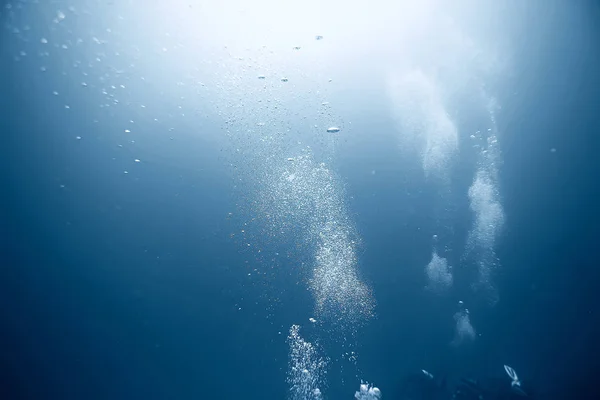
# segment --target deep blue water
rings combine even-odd
[[[145,136],[138,140],[140,148],[116,148],[115,132],[140,111],[120,112],[94,123],[100,112],[94,95],[80,95],[80,81],[58,74],[42,74],[33,54],[18,62],[13,59],[23,45],[7,27],[1,34],[0,105],[2,199],[0,305],[2,355],[0,393],[6,399],[208,398],[231,399],[279,399],[287,397],[288,346],[284,340],[291,324],[304,322],[312,314],[313,300],[294,259],[280,258],[275,266],[248,249],[236,235],[251,212],[239,214],[254,187],[236,186],[222,139],[214,139],[222,128],[218,117],[197,123],[176,119],[159,128],[140,117]],[[361,276],[371,286],[377,303],[376,316],[357,331],[358,363],[336,362],[327,382],[327,398],[350,398],[363,378],[382,388],[384,399],[399,397],[402,376],[422,368],[456,377],[503,375],[501,365],[509,363],[544,399],[600,398],[595,379],[600,368],[599,262],[598,257],[600,182],[597,155],[600,144],[600,8],[596,2],[548,2],[506,11],[503,21],[514,12],[514,27],[505,33],[520,62],[495,93],[502,107],[497,116],[502,158],[498,183],[506,219],[496,250],[501,265],[493,276],[501,300],[492,307],[456,277],[455,291],[436,297],[423,289],[427,282],[422,268],[429,260],[435,222],[429,211],[434,196],[414,165],[398,156],[394,135],[365,135],[340,141],[334,168],[345,184],[348,209],[362,239],[358,253]],[[368,81],[346,91],[363,91],[373,101],[350,97],[345,107],[356,131],[394,131],[396,127],[375,87],[370,94]],[[454,262],[458,262],[472,219],[465,193],[472,180],[474,160],[462,159],[452,184],[456,205],[452,215]],[[465,346],[451,347],[457,300],[468,302],[473,325],[481,335]],[[140,87],[149,107],[175,109],[162,96]],[[248,279],[248,273],[267,266],[278,270],[262,279]],[[300,238],[273,244],[270,251],[288,252]],[[58,88],[68,96],[69,110],[51,93]],[[340,344],[322,342],[335,359]],[[64,59],[53,56],[46,66],[59,69]],[[164,133],[166,126],[175,126],[175,133]],[[320,336],[306,327],[308,337]],[[5,10],[2,23],[11,22]]]

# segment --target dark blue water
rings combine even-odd
[[[92,96],[79,95],[80,81],[58,74],[42,74],[32,56],[17,62],[13,57],[29,45],[4,28],[1,35],[0,78],[1,183],[0,336],[1,351],[0,396],[7,399],[208,398],[231,399],[283,399],[287,394],[288,347],[285,338],[291,324],[306,320],[314,305],[302,274],[294,271],[297,260],[281,258],[274,265],[244,247],[245,242],[234,235],[248,216],[238,213],[252,188],[236,187],[222,141],[212,138],[222,129],[218,120],[206,120],[199,126],[178,120],[135,127],[146,132],[139,148],[116,148],[116,133],[135,113],[106,115]],[[497,116],[502,158],[499,183],[506,221],[496,252],[502,265],[493,276],[500,300],[493,308],[457,279],[456,291],[440,298],[422,289],[427,283],[422,268],[429,260],[434,219],[428,214],[433,194],[412,166],[398,157],[393,136],[373,136],[341,142],[335,168],[346,184],[348,206],[362,239],[359,254],[362,277],[371,285],[377,304],[375,317],[357,331],[358,365],[339,362],[345,369],[331,371],[326,394],[332,399],[351,398],[362,378],[374,382],[390,400],[399,396],[402,376],[422,368],[452,376],[503,376],[502,364],[512,364],[542,399],[598,398],[600,316],[599,311],[600,263],[596,252],[599,229],[600,180],[597,154],[600,147],[600,8],[596,2],[551,2],[506,10],[503,21],[513,13],[514,26],[505,33],[516,50],[517,67],[496,92],[502,108]],[[457,300],[469,301],[472,322],[479,334],[474,342],[457,348],[449,345],[454,335],[454,315]],[[382,130],[394,122],[377,103],[357,102],[354,129]],[[472,220],[466,195],[456,195],[453,247],[462,248]],[[452,189],[464,194],[472,181],[473,159],[459,164]],[[148,108],[176,109],[157,93],[145,92]],[[262,279],[249,279],[247,274],[266,265],[278,271]],[[51,58],[46,67],[59,69],[63,59]],[[167,127],[200,135],[165,133]],[[268,251],[290,251],[283,242]],[[9,23],[9,12],[2,11],[3,23]],[[66,95],[58,102],[52,91]]]

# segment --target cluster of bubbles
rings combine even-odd
[[[325,383],[324,378],[325,380],[327,361],[319,355],[316,346],[302,338],[299,325],[291,325],[287,339],[289,346],[289,366],[287,376],[287,381],[289,385],[289,400],[321,400],[324,398],[321,389]],[[356,400],[379,400],[382,396],[381,390],[369,383],[363,382],[354,396]]]
[[[367,383],[361,383],[359,390],[355,394],[355,400],[376,400],[381,399],[381,393],[380,389],[371,385]]]
[[[476,142],[475,146],[479,151],[478,167],[468,193],[470,204],[470,208],[474,216],[474,221],[468,236],[465,259],[473,259],[478,267],[478,280],[473,286],[484,291],[489,301],[493,304],[498,300],[498,295],[492,281],[493,268],[498,264],[495,247],[498,236],[504,224],[505,218],[498,187],[498,166],[500,159],[495,118],[493,110],[490,105],[489,110],[492,127],[485,134],[479,131],[470,138]]]
[[[316,308],[318,313],[330,319],[337,317],[353,325],[371,317],[374,306],[374,301],[369,288],[359,279],[355,268],[356,262],[356,251],[344,228],[337,225],[334,220],[326,224],[319,233],[320,237],[316,252],[316,261],[311,286],[316,299]]]
[[[323,397],[319,388],[323,383],[326,364],[325,360],[319,356],[317,350],[314,345],[304,340],[299,333],[300,326],[296,325],[291,325],[287,339],[289,346],[289,364],[287,380],[290,387],[290,400],[321,400]]]
[[[420,156],[420,160],[425,176],[445,184],[449,183],[448,169],[454,159],[458,148],[458,130],[446,111],[439,87],[432,78],[420,69],[416,69],[399,76],[393,76],[390,80],[389,91],[394,107],[394,113],[400,124],[400,143],[401,149]]]
[[[462,344],[467,341],[471,341],[475,339],[476,332],[471,323],[470,318],[469,309],[463,309],[454,314],[454,319],[456,324],[455,327],[455,335],[451,345],[458,346]]]
[[[448,263],[447,259],[439,256],[434,249],[431,260],[425,268],[429,283],[427,289],[435,293],[440,294],[445,292],[452,286],[453,280],[453,276],[451,272],[451,267]]]
[[[310,252],[314,254],[314,263],[308,278],[315,301],[316,314],[323,319],[341,319],[351,326],[372,316],[374,301],[369,288],[359,278],[357,271],[358,262],[356,252],[358,237],[346,211],[342,187],[335,175],[324,163],[316,163],[310,149],[305,149],[300,154],[276,166],[271,172],[270,184],[264,188],[259,204],[261,209],[270,211],[271,222],[275,224],[278,232],[285,232],[292,229],[305,238],[305,242],[310,244]]]

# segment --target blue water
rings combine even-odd
[[[196,96],[185,74],[197,66],[185,64],[189,53],[166,62],[159,49],[187,39],[176,35],[156,45],[157,6],[131,2],[114,12],[112,2],[3,2],[0,14],[3,25],[0,37],[1,177],[0,342],[2,346],[0,396],[7,399],[192,399],[290,399],[288,333],[293,323],[301,325],[300,334],[316,344],[329,369],[319,386],[327,399],[351,398],[362,380],[374,383],[387,399],[401,398],[403,376],[422,369],[450,377],[504,377],[503,364],[510,364],[541,399],[596,398],[600,325],[598,256],[600,183],[597,153],[600,148],[600,8],[596,2],[510,2],[480,24],[511,50],[511,69],[486,84],[501,107],[496,114],[500,162],[497,183],[505,220],[494,246],[499,265],[492,270],[497,303],[472,287],[476,268],[462,258],[473,219],[467,195],[478,162],[466,137],[490,122],[488,113],[474,112],[478,100],[465,98],[447,108],[458,123],[460,157],[453,164],[450,192],[441,202],[436,185],[425,179],[418,158],[398,149],[398,124],[392,114],[383,74],[370,59],[333,67],[342,82],[337,92],[327,92],[344,122],[339,139],[315,148],[336,174],[349,216],[361,241],[356,246],[358,277],[373,291],[374,315],[338,331],[317,315],[310,283],[314,251],[298,227],[273,238],[254,205],[264,189],[252,179],[264,172],[235,153],[245,139],[227,135],[222,104],[234,104],[237,99],[216,100],[218,83],[204,69],[212,54],[203,55],[198,78],[214,91]],[[432,234],[441,233],[450,250],[443,252],[455,269],[453,287],[442,295],[428,291],[424,268],[431,258]],[[453,347],[458,300],[467,304],[475,338]],[[94,44],[90,37],[106,37],[117,13],[137,22],[103,44]],[[442,222],[433,210],[439,207],[450,209]],[[185,118],[179,114],[180,96],[186,97]],[[300,100],[287,108],[306,114]],[[281,123],[296,126],[298,116],[292,115]],[[372,69],[383,75],[359,79]],[[102,62],[85,67],[103,52]],[[65,21],[52,21],[64,9]]]

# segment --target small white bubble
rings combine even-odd
[[[57,91],[53,91],[52,94],[56,96],[58,96],[59,93]]]
[[[552,148],[551,147],[550,152],[555,153],[557,151],[556,148]]]
[[[45,38],[41,38],[40,41],[42,44],[47,44],[48,42],[49,41]]]
[[[141,161],[139,159],[135,159],[134,162],[138,163]]]
[[[76,136],[77,141],[78,140],[81,140],[81,136]]]
[[[132,132],[128,129],[125,129],[124,131],[125,133],[129,133]]]
[[[70,109],[70,106],[68,105],[63,106],[66,108],[64,109]]]
[[[341,129],[338,127],[331,127],[327,129],[327,132],[330,133],[335,133],[340,131]]]
[[[125,169],[124,174],[128,174],[128,170],[127,172]]]

